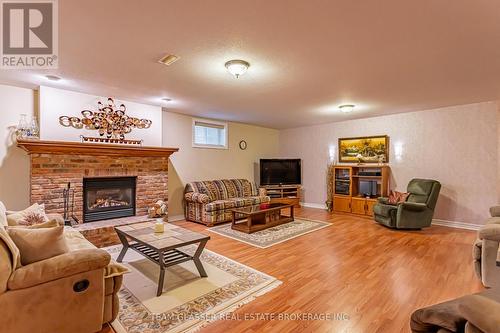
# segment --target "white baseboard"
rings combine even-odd
[[[463,222],[453,221],[444,220],[438,219],[433,219],[432,224],[434,225],[438,225],[447,227],[465,229],[470,230],[474,230],[478,231],[481,226],[481,225],[472,224]]]
[[[173,216],[169,216],[168,219],[169,222],[173,222],[183,220],[185,219],[184,215],[177,215]]]
[[[439,219],[433,219],[432,224],[434,225],[438,225],[447,227],[478,231],[481,226],[482,225],[480,225],[462,222],[445,220]],[[326,210],[326,209],[325,205],[314,203],[309,203],[301,202],[300,204],[302,207],[313,208],[321,209]]]
[[[314,208],[326,210],[326,205],[323,204],[309,203],[300,202],[300,206],[301,206],[309,208]]]

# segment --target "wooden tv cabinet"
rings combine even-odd
[[[389,188],[390,168],[386,165],[372,165],[363,164],[359,165],[338,165],[334,167],[333,202],[333,212],[347,213],[365,216],[373,216],[373,207],[377,201],[377,197],[384,196],[388,196]],[[377,181],[377,188],[376,195],[372,197],[365,197],[363,193],[360,193],[360,180]]]
[[[266,189],[268,195],[271,199],[271,203],[279,203],[292,205],[296,208],[300,208],[301,189],[301,185],[266,185],[261,187]]]

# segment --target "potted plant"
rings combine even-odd
[[[327,199],[325,203],[328,211],[331,212],[333,211],[333,195],[334,177],[334,173],[335,173],[334,169],[335,165],[333,162],[329,162],[327,165],[326,179],[327,183]]]

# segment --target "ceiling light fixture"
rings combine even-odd
[[[225,62],[225,66],[229,73],[236,77],[237,79],[241,75],[245,74],[250,66],[250,65],[247,61],[234,59],[236,60],[232,60]]]
[[[160,63],[169,66],[173,64],[175,62],[180,59],[180,57],[172,54],[168,54],[157,61]]]
[[[356,105],[350,104],[343,104],[345,105],[340,105],[339,108],[341,111],[341,112],[345,113],[349,113],[353,111],[355,106]]]
[[[47,75],[45,76],[48,80],[53,81],[60,81],[61,79],[60,77],[53,75]]]
[[[172,101],[172,99],[168,98],[163,98],[161,99],[162,101],[167,103]]]

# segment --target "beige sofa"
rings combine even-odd
[[[9,227],[0,226],[0,308],[2,313],[0,317],[0,331],[18,333],[62,333],[66,332],[77,333],[88,333],[101,331],[103,325],[116,319],[119,307],[117,293],[122,283],[122,274],[128,270],[122,265],[112,262],[110,256],[106,251],[98,249],[89,242],[77,231],[68,226],[64,233],[70,252],[24,266],[21,266],[15,258],[17,249],[5,229]]]
[[[500,258],[499,248],[500,240],[500,206],[495,206],[490,208],[491,217],[487,220],[485,225],[481,227],[478,233],[478,237],[473,247],[473,258],[475,270],[477,275],[481,280],[484,286],[489,287],[500,287],[500,267],[496,265]]]

